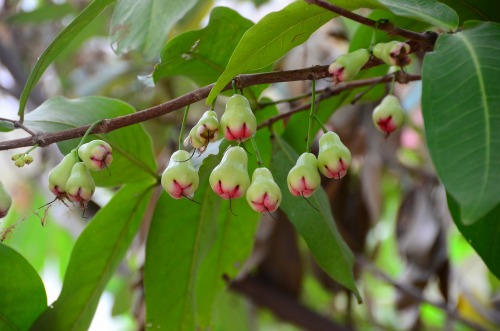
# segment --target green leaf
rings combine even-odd
[[[38,274],[28,262],[16,251],[0,243],[0,326],[0,330],[27,330],[33,322],[47,307],[47,300],[44,285]]]
[[[46,21],[55,20],[61,19],[70,14],[75,13],[75,8],[69,3],[63,3],[61,4],[52,4],[42,5],[36,9],[31,11],[17,13],[9,17],[6,21],[12,24],[40,24]]]
[[[267,66],[273,63],[284,55],[290,50],[306,41],[313,32],[335,16],[333,13],[326,11],[318,6],[310,5],[302,1],[298,1],[292,3],[280,11],[271,13],[266,16],[251,28],[246,31],[233,53],[225,70],[219,78],[209,94],[206,103],[210,105],[217,95],[234,77],[241,73],[250,72]]]
[[[484,23],[455,34],[442,34],[438,39],[434,52],[429,54],[424,58],[423,69],[423,77],[422,106],[427,142],[437,172],[446,189],[458,202],[462,209],[462,220],[466,226],[472,224],[485,215],[500,202],[500,173],[498,169],[500,165],[500,58],[494,55],[500,52],[500,25],[496,23]]]
[[[151,181],[124,186],[108,204],[99,211],[76,241],[65,276],[61,293],[52,306],[43,313],[33,326],[31,330],[87,330],[90,325],[101,295],[107,283],[123,258],[138,230],[151,194]]]
[[[466,21],[471,20],[489,21],[500,22],[500,12],[498,9],[498,4],[496,1],[488,0],[440,0],[440,2],[444,3],[453,8],[458,14],[460,18],[460,24]]]
[[[280,137],[276,137],[271,167],[275,180],[282,190],[283,198],[280,208],[284,211],[296,229],[303,237],[316,260],[323,270],[338,282],[354,293],[360,303],[362,300],[355,283],[353,272],[354,256],[339,233],[332,215],[326,194],[321,187],[307,200],[319,210],[319,213],[302,198],[292,196],[287,187],[287,175],[289,171],[295,164],[298,157],[297,153]]]
[[[135,50],[141,53],[148,59],[152,59],[157,57],[167,38],[169,32],[175,23],[180,19],[193,7],[197,0],[184,0],[180,1],[170,0],[144,0],[140,1],[132,0],[119,0],[112,17],[110,38],[113,48],[117,54],[122,54],[131,50]]]
[[[486,264],[491,272],[500,280],[500,265],[498,262],[500,259],[500,224],[499,220],[500,210],[500,204],[497,205],[475,223],[469,226],[464,225],[462,217],[460,204],[454,199],[452,195],[447,194],[448,206],[454,221],[460,231],[469,243],[476,251]]]
[[[7,132],[11,131],[15,129],[14,124],[11,122],[6,121],[2,120],[0,120],[0,132]]]
[[[63,97],[54,97],[46,101],[35,110],[27,115],[25,124],[30,128],[46,132],[55,132],[94,123],[101,119],[109,119],[133,113],[135,110],[128,104],[119,100],[95,96],[90,96],[77,99],[67,99]],[[117,186],[125,183],[141,181],[156,176],[156,166],[150,138],[140,124],[136,124],[99,136],[91,136],[89,140],[98,138],[107,141],[113,147],[113,162],[109,168],[110,173],[102,172],[92,173],[97,185],[102,186]],[[69,140],[58,144],[62,153],[66,154],[78,145],[80,139]]]
[[[397,15],[407,17],[414,18],[445,30],[454,30],[458,27],[459,19],[458,14],[453,9],[446,5],[435,0],[377,0],[378,2]]]
[[[220,75],[224,70],[233,51],[246,30],[253,26],[252,22],[246,19],[233,10],[225,7],[215,7],[211,13],[208,25],[203,29],[195,31],[190,31],[182,34],[169,41],[163,49],[161,53],[161,62],[155,68],[153,74],[153,79],[156,82],[162,78],[175,75],[183,75],[188,77],[201,86],[207,85],[213,83]]]
[[[18,114],[22,122],[24,119],[24,115],[25,107],[31,92],[47,68],[54,60],[77,35],[105,9],[110,4],[116,0],[94,0],[91,4],[84,9],[49,45],[38,59],[34,67],[29,76],[19,101],[19,109]]]

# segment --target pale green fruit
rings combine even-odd
[[[9,194],[6,190],[2,182],[0,180],[0,218],[2,218],[6,216],[12,204],[12,200],[10,195]]]
[[[318,167],[319,171],[328,178],[332,178],[339,179],[345,176],[352,159],[350,151],[341,141],[339,136],[333,132],[327,132],[319,139]]]
[[[262,167],[255,170],[252,176],[252,181],[247,191],[246,196],[247,201],[252,209],[259,213],[266,212],[273,212],[277,210],[281,202],[282,198],[281,190],[274,180],[272,175],[268,168]]]
[[[372,114],[372,118],[376,128],[387,136],[393,132],[399,129],[403,125],[404,121],[404,111],[397,97],[393,95],[387,95],[382,101],[374,110]]]
[[[257,122],[255,116],[252,111],[248,101],[243,95],[235,94],[227,100],[225,111],[221,117],[220,124],[221,129],[225,138],[230,141],[234,140],[242,142],[254,135],[257,127]]]
[[[228,148],[219,165],[215,167],[210,175],[209,180],[211,186],[214,192],[225,199],[232,199],[241,197],[245,194],[250,184],[250,180],[247,169],[248,161],[248,157],[244,149],[238,146]]]
[[[370,57],[370,52],[366,49],[360,49],[350,53],[341,55],[330,65],[328,69],[333,78],[335,82],[340,82],[352,80],[358,74],[361,69],[368,61]]]
[[[85,144],[84,144],[78,148],[78,155],[83,163],[86,165],[89,170],[94,171],[100,171],[107,167],[111,164],[113,159],[111,146],[106,142],[102,140],[94,140],[90,142]]]
[[[66,184],[71,174],[72,169],[75,164],[79,161],[76,149],[73,149],[70,153],[66,155],[60,163],[54,168],[50,172],[48,176],[49,186],[50,191],[59,198],[66,198]]]
[[[198,187],[199,183],[199,177],[194,167],[190,158],[192,156],[186,151],[180,150],[173,153],[167,167],[164,171],[161,178],[161,183],[164,189],[172,198],[177,199],[184,197],[191,198]]]
[[[321,181],[317,166],[317,160],[315,155],[311,153],[303,153],[298,159],[296,164],[289,172],[287,178],[288,187],[291,193],[295,196],[300,196],[307,197],[311,196],[320,185]]]
[[[408,56],[410,52],[410,47],[407,43],[396,41],[392,41],[387,43],[379,43],[374,46],[373,51],[373,55],[383,61],[389,65],[402,67],[407,65],[411,62],[411,58]]]
[[[71,201],[76,202],[80,204],[83,208],[91,198],[95,190],[95,184],[93,179],[90,174],[89,170],[83,162],[78,162],[72,167],[71,174],[66,183],[66,192],[68,197]]]

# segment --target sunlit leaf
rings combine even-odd
[[[11,248],[0,243],[0,330],[7,331],[27,330],[33,322],[47,307],[47,300],[44,285],[38,274],[22,255]]]
[[[77,240],[73,249],[59,298],[40,316],[31,330],[88,330],[102,293],[107,283],[124,257],[139,227],[151,194],[151,181],[124,186],[108,204],[99,211]]]
[[[425,57],[423,67],[423,79],[422,106],[427,142],[433,161],[440,179],[444,184],[447,190],[458,202],[462,208],[461,219],[466,225],[472,224],[485,215],[500,202],[500,121],[500,57],[496,56],[500,51],[500,25],[496,23],[484,23],[477,25],[470,25],[468,29],[455,34],[443,34],[439,37],[434,51]]]

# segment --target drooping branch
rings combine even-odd
[[[211,84],[188,93],[165,103],[131,114],[109,119],[105,119],[91,131],[92,134],[107,133],[128,126],[146,121],[169,113],[199,101],[207,97],[214,84]],[[255,74],[246,74],[236,77],[236,87],[239,89],[255,85],[282,82],[309,80],[313,79],[317,80],[329,77],[328,66],[314,66],[312,67],[296,70],[283,71]],[[38,133],[30,137],[0,142],[0,150],[7,150],[20,147],[34,146],[37,143],[41,148],[61,141],[82,137],[91,125],[86,125],[80,127],[52,133]],[[359,80],[346,83],[338,87],[346,89],[373,84],[373,82],[366,82],[366,80]],[[368,62],[364,69],[376,66],[380,64],[379,60],[375,59]],[[228,90],[233,87],[229,83],[223,90]]]
[[[416,41],[430,41],[433,43],[437,36],[437,34],[433,33],[419,33],[401,28],[397,27],[392,23],[388,21],[376,21],[360,15],[335,5],[329,2],[322,0],[303,0],[306,2],[318,6],[342,16],[350,19],[364,25],[387,32],[390,35],[396,35]]]

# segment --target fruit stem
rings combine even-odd
[[[25,154],[27,155],[32,151],[38,147],[40,146],[37,144],[33,146],[24,153]]]
[[[103,122],[103,120],[99,120],[90,125],[90,126],[85,133],[81,140],[76,149],[77,149],[83,144],[85,140],[88,136],[93,130],[96,126]]]
[[[236,81],[234,78],[232,81],[232,86],[233,92],[234,94],[238,94],[238,90],[236,86]]]
[[[311,81],[312,85],[311,90],[312,90],[311,97],[311,105],[309,117],[309,123],[307,139],[306,148],[306,152],[311,152],[312,136],[313,126],[313,122],[315,114],[315,103],[316,96],[315,85],[315,81],[313,78]]]
[[[392,95],[393,93],[395,83],[396,79],[396,74],[394,74],[392,80],[390,89],[389,94]]]
[[[216,103],[217,97],[217,95],[214,99],[214,101],[212,102],[210,110],[213,111],[214,111]]]
[[[258,168],[262,166],[262,159],[257,145],[253,137],[254,136],[250,137],[250,140],[254,149],[256,155],[257,161]]]
[[[324,125],[316,114],[314,114],[314,118],[318,123],[321,127],[321,128],[323,131],[323,133],[327,133],[329,131]]]
[[[178,149],[181,150],[183,145],[183,138],[185,126],[187,119],[188,114],[190,106],[191,105],[187,105],[184,111],[183,120],[182,119],[181,130],[179,136]],[[214,103],[215,105],[215,101],[214,99]]]

